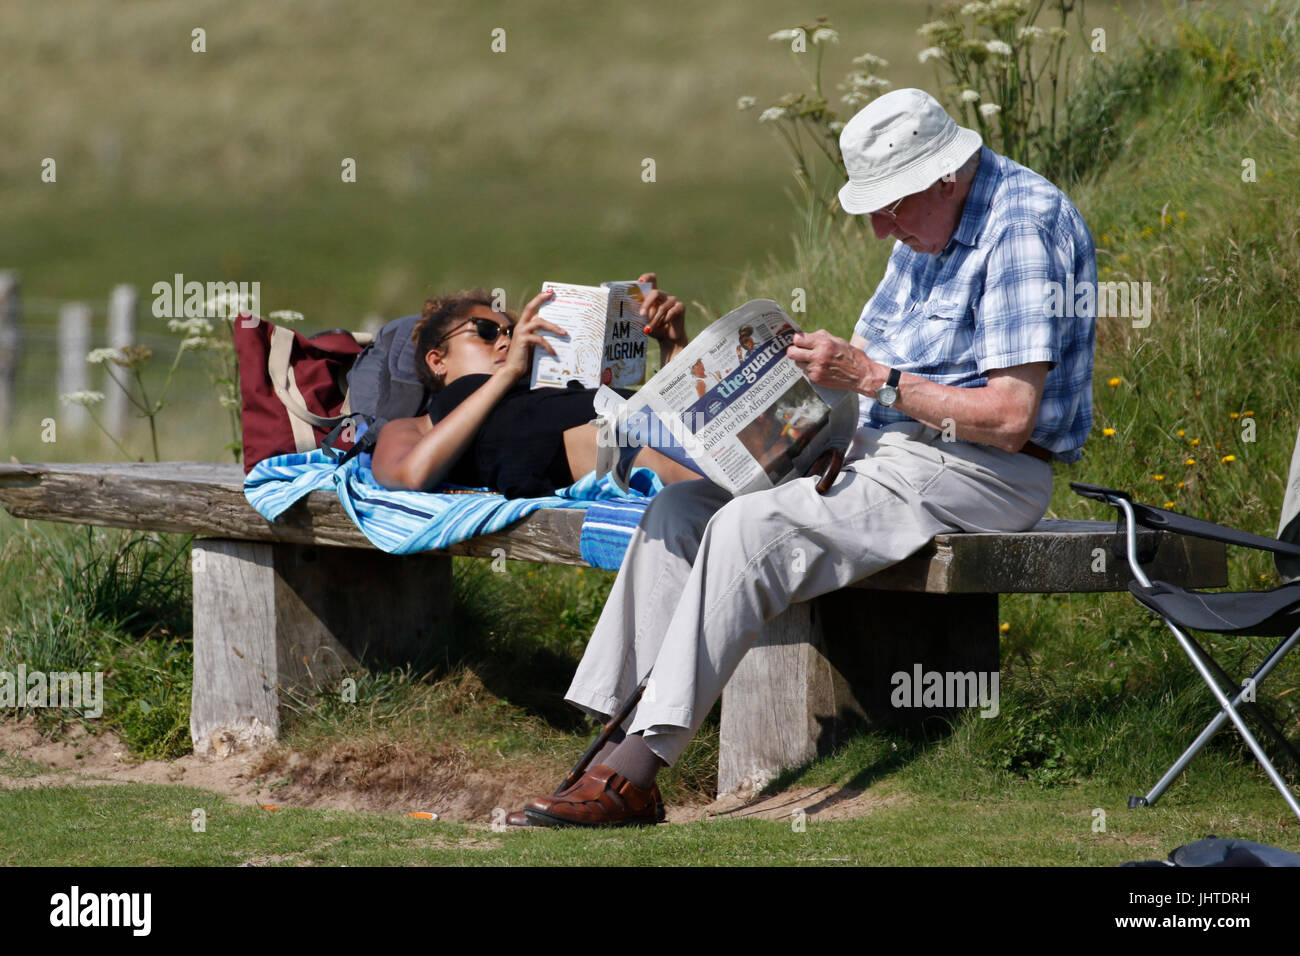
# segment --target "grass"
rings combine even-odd
[[[0,802],[0,862],[186,862],[512,864],[589,862],[593,848],[612,863],[828,863],[1102,865],[1157,857],[1212,832],[1295,848],[1297,825],[1232,732],[1220,734],[1155,809],[1127,812],[1126,796],[1149,786],[1214,712],[1213,702],[1160,625],[1124,595],[1014,595],[1003,598],[1002,710],[998,720],[965,719],[940,736],[863,733],[832,755],[783,775],[778,786],[866,790],[877,803],[859,820],[811,820],[803,834],[786,823],[751,820],[663,827],[648,832],[495,834],[485,826],[414,821],[399,816],[245,808],[208,793],[139,785],[11,791]],[[1293,387],[1300,380],[1298,215],[1300,74],[1292,7],[1276,12],[1186,18],[1112,32],[1111,54],[1079,92],[1078,137],[1091,129],[1096,147],[1065,187],[1094,232],[1103,279],[1151,281],[1156,303],[1148,328],[1113,319],[1100,323],[1095,375],[1095,427],[1083,461],[1058,477],[1134,489],[1136,497],[1261,533],[1273,533],[1300,414]],[[600,572],[518,565],[494,574],[484,561],[456,559],[456,629],[440,637],[430,658],[406,669],[358,672],[358,705],[341,706],[337,685],[291,702],[284,746],[321,760],[347,744],[360,765],[393,747],[462,769],[532,766],[556,776],[582,748],[591,730],[559,701],[613,577]],[[0,616],[6,659],[109,662],[123,689],[103,723],[135,736],[135,752],[173,753],[188,693],[185,568],[165,561],[183,545],[174,535],[131,546],[131,536],[25,523],[0,515]],[[741,271],[737,246],[717,254],[732,270],[718,301],[807,292],[806,324],[846,335],[884,270],[888,248],[832,221],[801,222],[790,256]],[[382,248],[383,230],[364,201],[348,213],[295,197],[304,217],[229,249],[259,271],[284,277],[285,306],[308,301],[315,268],[350,257],[334,228],[290,255],[296,223],[356,230]],[[351,311],[408,301],[425,273],[409,265],[384,273],[382,252],[318,287],[339,290]],[[146,183],[130,183],[121,209],[141,231],[174,215],[178,250],[190,243],[196,270],[217,246],[196,237],[201,199],[149,206]],[[671,803],[702,803],[711,792],[718,736],[712,721],[663,784]],[[220,429],[219,412],[193,393],[179,397],[164,456],[203,458],[205,415]],[[1293,737],[1300,729],[1300,660],[1294,656],[1263,687],[1274,717]],[[33,263],[76,241],[71,219],[38,226],[40,206],[21,199],[7,215],[36,232]],[[1232,586],[1272,587],[1279,581],[1266,558],[1231,551]],[[1110,518],[1059,481],[1051,516]],[[29,424],[6,439],[26,459],[54,458]],[[1259,653],[1259,641],[1212,642],[1230,670]],[[114,457],[106,442],[74,440],[72,457]],[[110,835],[145,819],[155,822],[138,842],[122,845]],[[913,13],[880,36],[908,50]],[[687,195],[715,223],[727,217],[700,189]],[[570,216],[555,249],[583,248]],[[189,829],[194,807],[209,808],[207,834]],[[152,701],[159,725],[128,709],[134,700]],[[251,194],[275,193],[274,165]],[[388,301],[364,291],[386,273]],[[7,760],[0,775],[18,778],[32,769]],[[91,192],[73,199],[88,210],[108,200]],[[1256,181],[1242,181],[1242,158],[1255,159]],[[501,273],[508,289],[535,280]],[[831,11],[844,35],[853,14]],[[241,220],[244,234],[258,234],[256,216]],[[1105,811],[1106,832],[1092,831],[1098,808]],[[765,219],[763,197],[745,221]],[[471,242],[472,262],[493,261]]]
[[[488,822],[469,824],[413,820],[402,815],[296,809],[272,811],[235,804],[207,791],[140,784],[10,790],[0,802],[0,865],[240,865],[590,865],[594,850],[604,865],[783,865],[1113,866],[1131,860],[1162,859],[1175,847],[1213,833],[1284,846],[1294,845],[1295,822],[1266,785],[1217,760],[1200,763],[1201,783],[1176,786],[1159,806],[1141,811],[1124,811],[1125,787],[1094,778],[1068,790],[1039,788],[1020,781],[968,779],[942,748],[879,785],[881,799],[867,816],[849,820],[806,819],[801,833],[795,819],[714,821],[599,833],[563,830],[494,832]],[[860,752],[845,752],[838,774],[826,763],[809,778],[824,786],[854,775]],[[194,810],[203,810],[205,832],[193,831]],[[139,838],[121,843],[116,836],[129,830]]]

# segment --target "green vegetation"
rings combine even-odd
[[[242,808],[197,791],[139,786],[11,791],[0,802],[0,862],[588,863],[593,845],[614,863],[1112,864],[1156,857],[1211,832],[1294,847],[1295,822],[1233,733],[1220,734],[1154,810],[1123,810],[1127,794],[1144,791],[1215,711],[1213,702],[1160,623],[1121,594],[1005,597],[1001,714],[995,721],[969,715],[941,736],[865,733],[822,760],[783,775],[777,786],[866,788],[876,805],[861,819],[810,822],[804,834],[785,823],[743,821],[663,827],[649,832],[496,834],[487,829],[363,814]],[[1270,10],[1184,15],[1110,31],[1109,51],[1077,79],[1057,177],[1094,231],[1102,280],[1150,282],[1154,297],[1149,326],[1111,317],[1099,322],[1094,429],[1081,464],[1059,470],[1051,516],[1107,519],[1112,515],[1068,490],[1069,479],[1133,489],[1135,497],[1260,533],[1273,533],[1300,414],[1300,303],[1299,179],[1300,57],[1293,4]],[[284,744],[312,756],[341,741],[392,742],[472,768],[534,765],[558,776],[582,748],[589,731],[559,699],[613,576],[523,564],[493,575],[483,562],[457,559],[455,628],[431,637],[431,659],[358,675],[358,705],[342,706],[334,688],[292,702]],[[126,734],[135,754],[169,754],[183,748],[189,687],[183,539],[48,527],[30,531],[0,516],[0,661],[111,662],[119,695],[102,722]],[[732,303],[763,295],[788,303],[795,287],[807,290],[807,324],[846,336],[883,273],[889,247],[824,216],[797,234],[792,256],[726,276],[711,301]],[[294,247],[291,224],[237,247],[257,266],[232,278],[272,275],[293,289],[308,289],[307,271],[350,258],[332,231]],[[711,724],[664,782],[667,799],[678,804],[707,800],[718,739]],[[1300,662],[1293,658],[1266,683],[1261,701],[1292,738],[1300,731]],[[355,312],[374,304],[358,276],[382,274],[382,255],[366,252],[330,291]],[[1267,557],[1229,551],[1232,586],[1273,587],[1279,581]],[[736,213],[701,187],[668,198],[720,223]],[[1249,671],[1264,642],[1211,641],[1230,670]],[[552,269],[525,244],[519,278],[482,281],[519,289]],[[774,177],[754,212],[752,220],[790,221]],[[407,265],[387,308],[396,315],[428,275]],[[892,28],[900,67],[917,45],[912,13]],[[599,277],[635,267],[632,243],[600,262]],[[139,842],[124,847],[113,835],[145,819],[159,821]],[[844,41],[859,33],[852,13],[828,9]],[[476,263],[494,262],[474,228],[464,250]],[[200,273],[212,248],[185,230]],[[192,808],[208,808],[207,834],[190,830]],[[763,93],[739,78],[721,98]],[[761,247],[727,249],[726,271]],[[268,303],[315,311],[324,301],[278,299]],[[743,113],[735,128],[751,147],[758,134]],[[697,150],[699,130],[681,129],[682,150]],[[18,778],[32,770],[6,761],[0,775]],[[36,443],[16,446],[26,458],[48,457]],[[130,215],[146,216],[147,197],[130,201]],[[1097,808],[1107,812],[1105,833],[1092,832]],[[589,248],[564,234],[552,248]],[[33,244],[31,264],[58,247]],[[752,32],[758,47],[780,21]],[[891,44],[874,38],[867,46],[888,57]],[[58,734],[57,717],[44,714],[45,730]],[[610,199],[592,185],[593,209]],[[56,221],[44,236],[70,236]]]

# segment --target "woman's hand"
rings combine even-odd
[[[679,352],[688,340],[685,328],[685,304],[673,296],[667,294],[657,288],[657,278],[655,273],[645,273],[638,278],[637,282],[646,282],[655,287],[647,296],[640,311],[646,322],[643,331],[660,342],[661,350],[666,357],[664,364]]]
[[[540,317],[539,308],[555,295],[552,291],[544,291],[533,298],[525,307],[518,322],[514,326],[504,368],[516,381],[529,374],[534,346],[544,347],[552,356],[556,354],[554,347],[540,333],[541,329],[564,336],[568,334],[563,328]]]

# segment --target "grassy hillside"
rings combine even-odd
[[[802,83],[807,63],[769,33],[827,14],[842,36],[827,52],[825,76],[835,83],[859,53],[873,50],[892,61],[885,74],[896,86],[932,84],[932,66],[917,63],[924,6],[911,2],[829,0],[810,9],[770,0],[736,4],[429,3],[395,0],[361,6],[337,0],[171,3],[15,0],[0,7],[0,110],[6,118],[6,148],[0,152],[0,267],[20,270],[28,303],[28,353],[19,377],[23,403],[16,427],[0,439],[0,454],[50,457],[39,441],[39,420],[61,414],[53,390],[53,307],[79,297],[98,308],[95,345],[106,344],[102,308],[114,283],[133,282],[143,293],[170,276],[261,282],[264,309],[296,308],[312,330],[360,326],[366,316],[393,317],[414,311],[429,293],[472,284],[503,288],[517,305],[545,279],[592,282],[655,268],[669,288],[717,313],[735,305],[735,285],[746,264],[788,254],[791,216],[785,160],[770,129],[735,107],[742,94],[767,102]],[[223,443],[205,438],[222,421],[195,356],[183,360],[195,379],[163,421],[165,458],[216,458]],[[94,437],[58,454],[89,460],[116,454]],[[169,333],[145,311],[140,337],[156,349],[168,343]],[[1122,30],[1114,11],[1098,3],[1089,20]],[[341,161],[356,159],[356,183],[341,182]],[[41,162],[55,159],[57,182],[40,181]],[[192,52],[191,30],[205,29],[205,53]],[[505,52],[492,53],[493,29],[505,30]],[[641,181],[645,158],[655,160],[655,182]]]

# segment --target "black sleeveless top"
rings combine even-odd
[[[590,422],[595,416],[593,405],[595,389],[567,388],[529,389],[526,378],[512,387],[489,413],[470,444],[443,479],[448,482],[471,487],[489,487],[509,498],[548,496],[574,482],[562,438],[564,430]],[[430,404],[429,420],[435,425],[491,377],[485,373],[462,376],[435,394]],[[629,398],[634,392],[619,389],[619,393]]]

